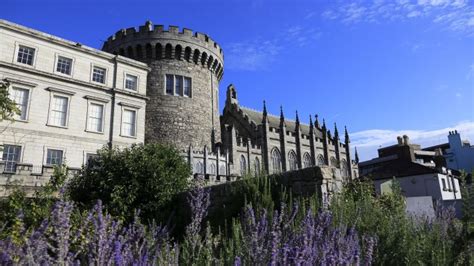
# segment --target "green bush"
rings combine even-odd
[[[83,168],[77,176],[73,177],[68,186],[68,193],[72,200],[86,208],[90,208],[100,199],[109,213],[125,221],[132,221],[135,210],[140,210],[140,217],[146,221],[151,221],[159,216],[161,208],[170,202],[175,195],[187,189],[189,185],[189,179],[191,172],[189,167],[175,148],[158,144],[148,144],[146,145],[134,145],[129,148],[122,149],[114,148],[104,148],[98,151],[98,156],[89,161],[87,166]]]

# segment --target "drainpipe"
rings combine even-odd
[[[113,83],[111,93],[111,108],[110,123],[109,138],[108,145],[109,149],[111,149],[113,145],[114,126],[115,110],[115,91],[117,83],[117,78],[118,64],[117,60],[118,56],[117,54],[114,58],[114,66],[113,79]]]

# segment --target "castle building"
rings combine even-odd
[[[342,138],[336,126],[332,135],[324,121],[320,124],[317,117],[309,125],[300,123],[298,115],[295,122],[284,118],[283,109],[279,117],[267,113],[265,104],[261,112],[243,107],[238,102],[236,89],[232,84],[228,87],[224,112],[220,115],[219,100],[219,87],[224,71],[224,56],[222,48],[207,35],[171,26],[167,28],[147,21],[144,26],[119,30],[105,41],[101,51],[1,20],[1,37],[0,78],[11,81],[11,95],[23,112],[14,123],[0,122],[0,129],[5,131],[0,138],[0,144],[5,144],[2,163],[13,172],[18,172],[17,166],[28,165],[42,167],[66,161],[70,167],[79,167],[103,145],[124,146],[142,142],[148,143],[155,142],[171,144],[180,149],[193,170],[193,174],[203,175],[211,181],[219,182],[250,174],[268,173],[272,174],[314,166],[324,166],[332,169],[335,179],[346,180],[357,177],[357,164],[351,160],[349,135],[346,129]]]
[[[38,186],[51,175],[53,165],[65,163],[72,169],[78,169],[105,144],[123,147],[136,143],[143,143],[145,135],[145,112],[148,65],[122,56],[118,56],[62,39],[0,19],[0,80],[7,80],[9,84],[9,94],[17,104],[22,114],[14,117],[14,121],[0,121],[0,143],[3,147],[0,167],[3,173],[0,178],[1,184],[22,176],[28,186]]]

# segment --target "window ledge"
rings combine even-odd
[[[68,126],[62,126],[50,124],[48,124],[50,123],[46,124],[46,126],[60,128],[64,129],[68,129]]]
[[[85,132],[90,133],[101,135],[105,135],[104,134],[103,130],[102,132],[97,131],[89,130],[86,129]]]
[[[129,136],[121,134],[120,135],[121,137],[133,139],[137,139],[137,136]]]

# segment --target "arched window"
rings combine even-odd
[[[203,52],[201,58],[201,65],[204,66],[205,66],[207,58],[207,53],[205,52]]]
[[[167,45],[166,43],[165,50],[165,58],[168,59],[172,59],[172,45],[168,43]]]
[[[130,45],[127,49],[127,57],[132,58],[133,60],[134,56],[133,49]]]
[[[199,56],[200,56],[200,52],[197,48],[196,50],[194,50],[193,58],[193,62],[196,64],[198,64]]]
[[[343,159],[342,161],[341,159],[341,173],[343,177],[349,177],[349,175],[347,161]]]
[[[258,157],[256,157],[254,163],[254,170],[255,176],[259,176],[261,170],[260,169],[260,161]]]
[[[211,163],[209,167],[209,173],[213,175],[216,175],[216,167],[215,163]]]
[[[181,60],[182,49],[181,45],[177,45],[175,48],[175,59],[180,60]]]
[[[310,167],[312,166],[311,157],[309,153],[305,153],[303,157],[303,163],[304,163],[303,167],[306,168]]]
[[[227,166],[224,165],[220,166],[219,174],[222,175],[227,175],[226,171],[226,167]]]
[[[207,64],[207,68],[210,69],[214,60],[213,57],[214,56],[210,56],[208,61]]]
[[[157,60],[162,59],[162,45],[159,43],[157,43],[155,48],[156,52],[155,50],[156,54],[155,55]]]
[[[295,152],[292,150],[291,150],[288,155],[288,159],[290,171],[294,171],[298,169],[298,161]]]
[[[138,44],[136,47],[136,57],[137,59],[141,59],[143,58],[143,54],[141,45]]]
[[[146,44],[145,49],[146,58],[148,59],[152,59],[152,48],[151,44],[147,43],[149,44]]]
[[[322,156],[321,154],[317,156],[317,165],[320,166],[324,165],[325,164],[325,160],[323,154]]]
[[[190,47],[186,47],[185,50],[184,59],[189,62],[191,58],[191,53],[192,51]]]
[[[281,171],[281,155],[278,149],[276,148],[274,148],[271,153],[272,163],[272,167],[273,173],[280,173]]]
[[[330,164],[331,166],[338,167],[338,163],[335,157],[331,157],[330,160]]]
[[[213,72],[216,68],[218,63],[218,61],[217,60],[214,60],[212,67]]]
[[[215,72],[216,72],[217,76],[218,75],[220,70],[221,66],[222,65],[218,64]]]
[[[200,174],[204,174],[204,167],[202,162],[197,162],[195,165],[195,173]]]
[[[245,176],[247,172],[247,164],[246,159],[244,155],[241,155],[240,160],[240,172],[241,176]]]

